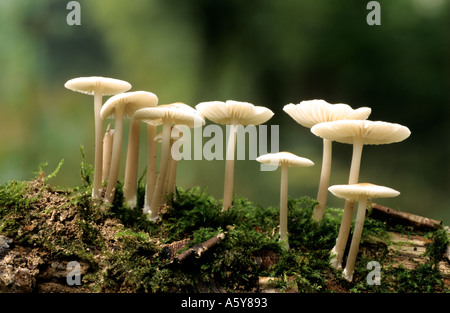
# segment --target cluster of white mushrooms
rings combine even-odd
[[[371,112],[371,108],[363,107],[355,110],[345,104],[331,104],[323,100],[312,100],[310,101],[303,101],[298,104],[287,104],[283,110],[292,117],[295,121],[303,126],[310,128],[312,133],[323,139],[323,154],[322,167],[317,198],[318,203],[315,207],[313,216],[315,220],[320,221],[323,217],[327,199],[327,189],[336,196],[346,200],[342,219],[336,244],[332,251],[332,258],[331,265],[340,269],[349,234],[353,215],[354,203],[358,201],[358,208],[350,251],[343,274],[348,281],[352,280],[355,263],[362,232],[368,199],[392,197],[398,196],[399,192],[390,188],[367,183],[358,183],[363,144],[375,145],[388,144],[402,141],[409,137],[411,133],[407,127],[394,123],[366,120]],[[348,185],[337,185],[329,187],[332,153],[332,141],[354,145],[348,181]],[[287,210],[283,195],[280,204],[280,210]],[[275,154],[275,159],[270,160],[275,163],[279,154]],[[312,165],[303,161],[302,166]],[[268,159],[268,156],[262,156],[258,159]],[[279,228],[287,232],[285,225]],[[280,160],[281,165],[287,160]],[[293,160],[294,156],[289,157]]]
[[[225,102],[219,101],[201,102],[193,108],[183,103],[159,105],[157,96],[151,92],[143,91],[127,92],[132,86],[127,82],[116,79],[100,77],[80,77],[67,81],[65,87],[74,91],[94,95],[95,145],[95,158],[92,197],[112,204],[116,188],[119,172],[124,118],[130,119],[124,182],[124,205],[135,209],[136,203],[140,122],[146,123],[148,132],[147,173],[145,200],[143,211],[154,222],[159,219],[159,211],[167,196],[174,192],[177,163],[170,152],[172,144],[182,135],[176,126],[199,127],[205,125],[205,118],[217,124],[231,125],[226,146],[226,158],[224,188],[222,210],[227,210],[232,207],[236,137],[238,125],[258,125],[267,122],[274,114],[270,109],[245,102],[229,100]],[[354,202],[358,202],[358,211],[350,250],[343,276],[352,281],[353,272],[365,215],[367,199],[398,196],[398,192],[389,188],[366,183],[360,184],[358,182],[362,150],[364,144],[384,144],[403,141],[411,134],[408,128],[398,124],[366,120],[371,112],[370,108],[360,108],[355,110],[345,104],[331,104],[323,100],[312,100],[284,106],[283,110],[301,125],[310,128],[312,133],[323,138],[323,160],[316,206],[314,210],[314,219],[319,222],[323,217],[326,205],[328,190],[338,197],[346,199],[340,230],[333,252],[332,266],[340,268],[352,221]],[[259,156],[256,161],[281,167],[280,214],[280,241],[287,250],[289,248],[287,222],[288,168],[296,166],[310,166],[315,165],[311,160],[297,156],[289,152],[277,152]],[[348,184],[329,187],[333,141],[353,144],[353,153]],[[103,137],[103,120],[114,117],[114,130],[108,127]],[[157,167],[157,141],[161,142],[159,169]],[[102,105],[102,98],[105,94],[112,96]],[[156,128],[162,125],[162,131],[158,136]],[[106,183],[106,190],[102,187]]]

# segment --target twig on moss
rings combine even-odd
[[[196,258],[200,258],[204,252],[205,252],[219,243],[225,238],[225,233],[223,232],[215,236],[200,244],[196,245],[192,247],[175,257],[176,262],[181,263],[182,263],[194,254]]]
[[[373,203],[371,204],[372,210],[370,216],[373,218],[383,220],[391,220],[395,222],[408,225],[413,226],[420,229],[430,229],[434,230],[440,228],[443,222],[406,212],[401,212],[391,208]]]

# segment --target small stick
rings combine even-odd
[[[195,255],[196,258],[200,258],[203,253],[216,245],[222,241],[225,237],[225,233],[220,233],[219,235],[215,236],[200,244],[193,247],[178,255],[175,259],[177,262],[181,263],[190,257],[190,256]]]
[[[401,212],[391,208],[373,203],[372,203],[371,207],[372,207],[371,217],[377,219],[385,220],[390,219],[409,225],[422,229],[437,229],[441,227],[442,223],[441,221],[436,220],[405,212]]]

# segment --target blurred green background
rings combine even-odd
[[[132,0],[81,0],[81,26],[69,26],[66,22],[68,0],[0,0],[0,184],[15,179],[30,179],[41,163],[48,162],[50,173],[62,158],[66,162],[51,183],[60,186],[72,186],[80,183],[80,145],[84,145],[88,161],[93,163],[94,126],[93,121],[93,97],[64,89],[64,83],[71,78],[83,76],[105,76],[126,80],[133,85],[132,90],[154,91],[162,104],[180,101],[193,106],[202,101],[234,99],[272,108],[275,114],[268,124],[280,125],[280,148],[313,160],[317,165],[310,168],[293,168],[290,172],[289,196],[316,196],[321,166],[322,141],[307,129],[294,122],[282,109],[285,104],[314,99],[324,99],[332,103],[346,103],[354,107],[368,106],[372,108],[370,119],[399,123],[410,128],[412,135],[405,142],[380,146],[364,146],[360,180],[394,188],[402,192],[398,198],[378,200],[383,205],[441,220],[450,225],[450,129],[450,0],[409,0],[381,1],[381,26],[370,26],[366,23],[367,1],[243,0]],[[236,161],[235,193],[264,205],[278,205],[280,171],[260,172],[257,161]],[[178,183],[182,188],[199,185],[218,198],[222,198],[224,161],[180,161]],[[334,143],[331,184],[347,183],[351,154],[351,145]],[[145,170],[145,128],[142,127],[140,172]],[[329,206],[342,207],[344,201],[329,195]],[[122,159],[123,174],[128,128],[126,123]]]

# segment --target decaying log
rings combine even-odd
[[[179,263],[181,263],[193,255],[197,258],[201,257],[202,254],[222,241],[225,237],[225,233],[223,232],[218,235],[213,237],[202,243],[194,246],[195,247],[190,248],[184,252],[175,257],[175,260]]]
[[[390,222],[398,223],[404,225],[413,226],[419,229],[426,230],[433,230],[437,229],[441,227],[442,222],[432,219],[413,214],[406,212],[401,212],[391,208],[373,203],[371,204],[372,210],[370,217],[381,220]]]

